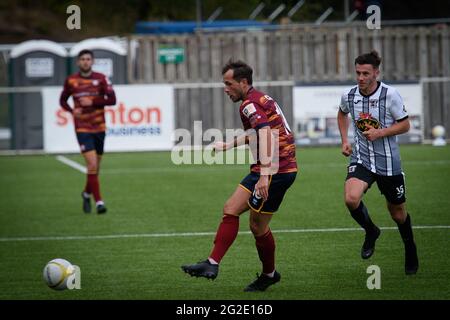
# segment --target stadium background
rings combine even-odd
[[[223,278],[212,284],[185,278],[178,269],[181,264],[207,254],[220,214],[222,204],[246,170],[246,166],[174,166],[170,160],[170,152],[135,152],[106,154],[102,170],[105,197],[114,209],[104,218],[81,216],[77,196],[84,177],[80,172],[56,160],[54,153],[69,152],[63,157],[82,166],[82,158],[71,150],[45,148],[45,129],[60,118],[45,121],[46,108],[51,105],[50,115],[58,105],[45,103],[45,94],[52,102],[62,84],[53,77],[38,75],[21,85],[14,82],[20,70],[26,75],[26,58],[14,60],[11,54],[24,41],[49,39],[68,53],[54,74],[66,75],[74,68],[71,51],[87,39],[95,46],[104,35],[119,48],[110,56],[98,47],[104,70],[113,70],[115,87],[123,85],[124,112],[128,112],[130,126],[138,126],[148,109],[157,106],[163,114],[165,139],[160,147],[154,136],[130,146],[135,137],[122,143],[116,151],[170,150],[174,142],[169,139],[173,128],[185,128],[193,135],[196,121],[202,121],[203,128],[231,129],[241,127],[236,109],[223,93],[220,68],[231,57],[249,61],[254,67],[256,85],[279,101],[288,120],[296,132],[305,132],[310,144],[337,144],[327,135],[328,115],[318,114],[310,120],[319,127],[308,137],[310,125],[296,122],[295,108],[314,109],[313,103],[294,102],[295,90],[314,87],[319,92],[327,85],[334,91],[353,82],[353,59],[358,53],[377,49],[383,58],[382,79],[390,85],[412,85],[413,90],[420,90],[420,118],[417,123],[420,139],[403,146],[402,151],[408,186],[408,205],[414,215],[420,252],[424,262],[422,274],[406,281],[401,273],[401,242],[376,191],[368,195],[368,206],[385,230],[375,263],[381,265],[385,281],[380,292],[369,291],[365,286],[367,264],[357,259],[361,235],[346,212],[341,198],[345,161],[335,146],[298,149],[299,164],[303,173],[273,227],[279,238],[280,265],[291,280],[263,297],[269,299],[449,299],[448,271],[449,259],[439,251],[448,245],[449,203],[446,195],[450,170],[449,148],[431,148],[431,130],[437,123],[450,130],[450,38],[449,34],[450,14],[447,4],[431,1],[424,5],[395,5],[387,1],[306,1],[295,11],[289,11],[302,1],[268,1],[254,19],[247,19],[260,2],[203,1],[135,1],[130,4],[78,1],[81,11],[81,30],[66,30],[67,3],[12,1],[1,5],[1,15],[18,22],[3,25],[0,70],[0,147],[7,156],[0,158],[2,298],[88,298],[209,299],[208,286],[220,287],[223,293],[217,299],[250,298],[241,294],[239,285],[255,272],[250,266],[258,263],[245,223],[241,224],[242,235],[224,263]],[[44,287],[39,274],[45,263],[54,257],[63,257],[81,266],[83,291],[58,294]],[[372,3],[382,7],[381,29],[369,30],[366,24],[365,8]],[[155,101],[161,89],[167,89],[171,97]],[[157,127],[156,116],[148,112],[148,126]],[[127,92],[137,85],[144,86],[138,95]],[[41,25],[43,21],[58,21],[59,27]],[[64,147],[65,136],[53,133]],[[42,58],[40,51],[32,53],[31,58]],[[21,270],[20,276],[13,277],[12,270]],[[330,110],[335,112],[339,96]],[[101,271],[107,267],[112,269],[106,275]],[[135,276],[123,271],[129,267]],[[102,16],[110,16],[106,25]]]

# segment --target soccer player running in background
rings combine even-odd
[[[351,157],[345,184],[345,203],[353,218],[366,232],[365,239],[361,252],[361,257],[368,260],[374,252],[376,239],[380,236],[380,230],[372,221],[362,199],[363,195],[376,180],[379,189],[386,199],[387,207],[392,219],[396,222],[405,247],[405,273],[409,275],[417,272],[419,266],[416,246],[414,240],[410,217],[405,206],[405,183],[396,135],[406,133],[410,127],[408,116],[401,97],[397,90],[377,80],[381,59],[376,51],[358,56],[355,60],[357,85],[346,91],[342,97],[337,117],[342,143],[342,154]],[[353,123],[355,143],[353,149],[348,140],[348,116],[349,112]]]
[[[255,238],[257,251],[262,264],[262,274],[253,282],[246,287],[243,291],[263,291],[280,280],[280,274],[275,268],[275,242],[269,226],[272,216],[278,209],[287,190],[295,180],[297,172],[294,138],[278,104],[269,96],[252,88],[252,68],[240,61],[229,61],[224,67],[222,71],[225,92],[233,102],[242,101],[239,110],[240,115],[246,134],[235,138],[232,142],[216,142],[213,149],[224,151],[248,143],[253,151],[258,150],[257,162],[251,166],[250,172],[240,183],[223,208],[223,216],[215,237],[213,248],[207,260],[195,264],[182,266],[182,270],[192,276],[216,279],[219,269],[219,264],[238,234],[240,215],[250,209],[250,229]]]
[[[83,156],[87,167],[87,178],[85,188],[81,195],[83,203],[83,210],[86,214],[91,212],[91,207],[90,198],[92,193],[96,203],[97,213],[106,213],[107,209],[101,197],[99,180],[98,176],[99,172],[100,163],[104,150],[104,143],[106,126],[105,121],[104,107],[108,105],[115,105],[116,101],[115,94],[109,81],[105,75],[92,71],[92,66],[94,62],[94,56],[92,51],[88,50],[83,50],[79,52],[77,59],[78,72],[66,78],[63,90],[60,97],[60,106],[73,115],[76,135]],[[67,101],[71,95],[75,106],[71,108]]]

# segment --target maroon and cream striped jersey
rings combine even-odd
[[[64,88],[60,97],[60,106],[74,115],[75,132],[104,132],[106,129],[105,121],[104,106],[109,105],[114,105],[116,102],[115,94],[111,84],[104,74],[92,72],[90,76],[84,77],[79,73],[71,74],[65,81]],[[92,101],[92,106],[82,106],[79,99],[85,97]],[[74,103],[73,109],[68,105],[67,101],[70,96],[72,96]]]
[[[278,145],[278,173],[283,173],[296,172],[297,169],[295,141],[288,124],[277,102],[267,95],[252,88],[247,92],[247,99],[243,101],[239,109],[242,122],[245,130],[252,129],[258,130],[263,127],[268,126],[278,134],[275,135]],[[251,166],[251,172],[260,172],[260,163],[258,159],[257,163]]]

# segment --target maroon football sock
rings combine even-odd
[[[98,175],[96,174],[88,174],[88,177],[90,189],[92,191],[94,198],[96,202],[102,200],[100,192],[100,188],[99,184]]]
[[[227,215],[225,214],[218,228],[214,242],[214,247],[209,257],[218,263],[219,263],[227,251],[234,241],[238,233],[239,227],[239,216]]]
[[[261,236],[255,236],[256,244],[257,249],[260,260],[263,266],[263,273],[268,274],[275,270],[275,242],[272,234],[270,228],[268,232]]]
[[[84,192],[88,194],[91,194],[92,191],[91,190],[89,179],[89,175],[87,175],[86,180],[85,189],[84,187]]]

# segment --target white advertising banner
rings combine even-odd
[[[297,145],[334,144],[340,144],[340,136],[337,124],[337,114],[342,94],[346,89],[351,87],[351,85],[334,85],[330,86],[297,86],[293,88],[295,135]],[[393,85],[399,92],[402,97],[411,122],[411,130],[406,134],[399,136],[399,142],[420,142],[422,139],[423,117],[422,106],[423,102],[422,97],[422,86],[418,83],[410,84],[397,84]],[[349,136],[353,137],[353,126],[350,125],[349,132]]]
[[[135,151],[170,150],[173,145],[172,136],[174,129],[174,90],[172,85],[113,85],[116,95],[116,106],[105,107],[106,128],[105,151]],[[76,139],[72,115],[61,108],[59,104],[59,97],[63,87],[46,87],[42,89],[43,109],[44,150],[51,153],[74,152],[79,152],[80,149]],[[68,103],[73,105],[71,98]]]

